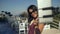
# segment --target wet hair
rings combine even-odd
[[[31,12],[33,12],[37,11],[38,14],[38,9],[35,5],[30,5],[27,10],[28,14],[28,22],[30,23],[31,22],[33,18],[30,13],[29,10],[30,9],[34,10]]]

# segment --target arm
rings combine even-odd
[[[42,32],[44,27],[44,23],[39,23],[41,24],[38,24],[40,32]]]

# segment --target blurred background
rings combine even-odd
[[[1,34],[5,34],[6,31],[6,34],[9,34],[10,33],[10,34],[27,34],[28,33],[28,13],[27,13],[27,8],[28,8],[28,6],[30,6],[30,5],[36,5],[37,7],[39,6],[37,5],[38,3],[37,0],[0,0],[0,32]],[[52,7],[51,8],[53,8],[53,10],[52,11],[53,13],[52,14],[53,14],[53,22],[52,23],[48,23],[45,26],[43,30],[42,34],[60,34],[60,0],[53,0],[51,2],[52,3]],[[10,31],[10,30],[12,30]],[[11,32],[12,31],[12,32]],[[4,33],[3,32],[4,32]],[[7,32],[8,32],[8,33]]]

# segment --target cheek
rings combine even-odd
[[[32,14],[33,17],[37,17],[37,14]]]
[[[35,14],[34,16],[36,17],[38,15]]]

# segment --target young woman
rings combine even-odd
[[[29,26],[29,30],[28,34],[40,34],[43,29],[44,25],[45,24],[40,24],[42,25],[38,24],[38,10],[36,6],[35,5],[31,5],[30,7],[29,5],[27,12],[28,10],[28,15],[29,19],[28,17]],[[41,28],[40,29],[40,27],[41,27]]]

